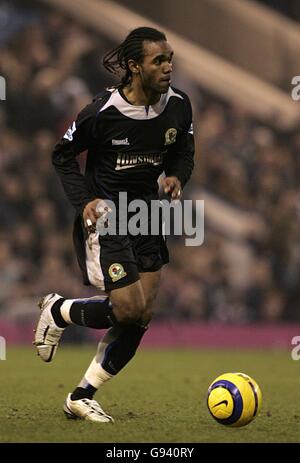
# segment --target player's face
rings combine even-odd
[[[174,53],[170,45],[165,41],[154,42],[146,41],[144,43],[144,59],[140,66],[140,75],[143,87],[158,93],[165,93],[167,92],[171,82],[172,62],[173,55]]]

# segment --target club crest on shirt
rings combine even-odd
[[[170,128],[166,131],[165,136],[165,145],[167,145],[172,144],[176,142],[177,131],[178,130],[174,128]]]
[[[110,265],[108,272],[113,282],[115,282],[122,278],[126,276],[127,274],[124,270],[123,266],[121,264],[117,263],[112,263],[114,264]]]

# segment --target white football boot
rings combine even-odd
[[[81,399],[77,400],[71,400],[71,392],[67,397],[63,409],[68,419],[81,419],[93,422],[101,423],[114,422],[113,418],[105,413],[97,401],[86,398]]]
[[[43,297],[38,303],[41,313],[35,332],[35,339],[33,343],[36,346],[38,355],[40,356],[42,360],[46,362],[50,362],[53,358],[55,354],[61,337],[65,329],[58,327],[55,323],[51,313],[51,308],[56,301],[63,297],[55,293],[51,293]]]

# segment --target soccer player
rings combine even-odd
[[[141,27],[132,31],[119,46],[106,54],[103,60],[104,68],[113,73],[124,72],[121,81],[117,86],[106,89],[81,111],[75,121],[54,149],[53,164],[60,178],[66,194],[76,211],[73,238],[78,261],[83,275],[84,284],[93,285],[99,290],[99,295],[92,298],[69,300],[55,293],[46,295],[39,303],[41,313],[36,330],[34,343],[42,360],[48,362],[52,361],[64,330],[71,324],[107,330],[90,365],[75,390],[67,396],[63,409],[69,418],[79,418],[101,423],[113,421],[112,417],[105,413],[93,397],[98,388],[119,373],[134,355],[151,319],[153,307],[159,284],[161,269],[168,261],[168,253],[163,234],[144,235],[131,233],[106,235],[99,233],[98,222],[107,212],[105,200],[113,201],[117,209],[119,205],[119,192],[126,192],[128,202],[138,198],[148,203],[158,199],[158,178],[164,171],[163,188],[171,200],[180,198],[184,187],[193,170],[194,145],[192,131],[192,111],[188,97],[181,91],[170,86],[171,80],[173,51],[164,33],[152,28]],[[76,156],[88,149],[84,176],[80,171]],[[150,213],[146,219],[150,224],[151,218]]]

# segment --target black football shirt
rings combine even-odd
[[[177,176],[183,187],[189,179],[193,169],[194,143],[192,125],[192,109],[188,97],[180,90],[170,87],[166,94],[162,94],[157,104],[146,106],[131,105],[126,99],[121,89],[111,88],[105,90],[83,109],[54,149],[52,159],[56,170],[59,175],[68,198],[80,214],[88,202],[96,198],[109,199],[117,203],[119,192],[126,191],[128,200],[143,199],[147,202],[158,197],[158,179],[163,170],[167,176]],[[76,156],[87,149],[85,173],[81,173]]]

